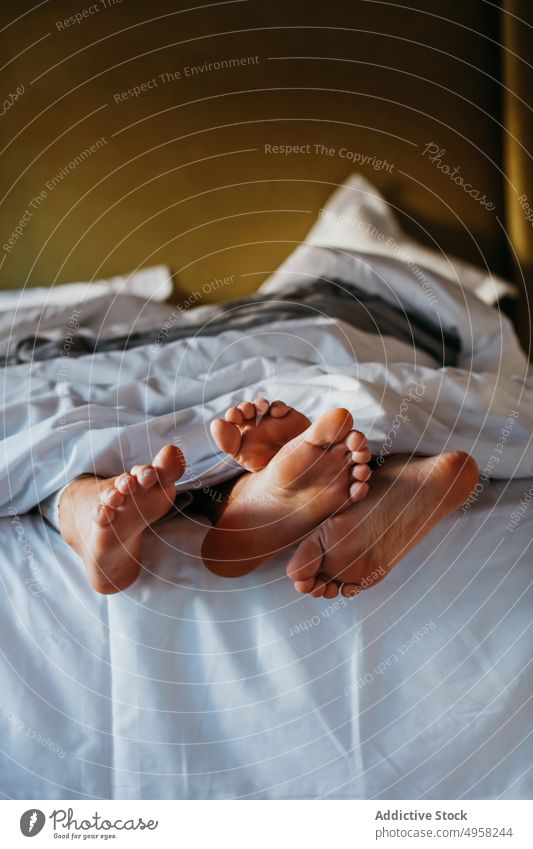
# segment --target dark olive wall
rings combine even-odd
[[[25,90],[2,117],[4,151],[0,159],[3,203],[2,244],[26,213],[21,233],[7,252],[2,248],[1,286],[15,287],[105,276],[160,262],[174,267],[182,293],[211,278],[235,274],[230,297],[255,288],[305,234],[328,193],[355,168],[374,181],[397,206],[407,227],[427,241],[505,273],[510,260],[498,218],[504,214],[501,164],[499,13],[495,5],[473,0],[410,3],[412,11],[399,4],[353,0],[286,2],[226,2],[180,12],[186,4],[155,2],[59,2],[52,0],[18,19],[31,5],[3,4],[2,55],[11,61],[2,72],[4,98],[23,84]],[[444,149],[443,162],[459,169],[471,185],[496,206],[492,212],[467,195],[422,154],[429,141]],[[185,77],[184,68],[232,58],[244,59],[250,64]],[[378,170],[339,157],[343,146],[361,156],[387,160],[390,168]],[[285,156],[265,153],[265,145],[310,145],[311,152]],[[121,93],[156,79],[140,96],[118,100]],[[68,163],[101,138],[100,146],[71,169]],[[51,191],[46,185],[66,167],[66,176]],[[315,154],[314,144],[336,149],[333,155]],[[85,10],[86,16],[66,27],[62,21]],[[163,82],[160,76],[178,72],[182,77]],[[41,205],[30,204],[43,191]]]

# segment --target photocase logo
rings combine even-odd
[[[41,811],[37,809],[31,809],[23,813],[20,819],[20,828],[23,835],[27,837],[32,837],[38,834],[44,827],[46,820],[45,814]]]

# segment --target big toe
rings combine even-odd
[[[310,443],[318,447],[326,448],[331,445],[338,443],[344,440],[351,431],[353,424],[353,418],[349,411],[343,408],[336,408],[320,416],[308,429],[305,433],[305,440]]]
[[[158,453],[154,459],[153,465],[155,468],[159,479],[162,484],[169,484],[181,478],[186,468],[186,464],[184,456],[181,450],[176,446],[172,444],[166,444]]]
[[[94,523],[100,528],[104,528],[112,523],[116,517],[115,509],[109,505],[101,503],[99,503],[92,509],[92,518]]]
[[[211,433],[216,443],[220,450],[234,457],[238,453],[241,446],[242,438],[241,433],[237,425],[231,422],[220,419],[215,419],[210,426]]]

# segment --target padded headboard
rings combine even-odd
[[[0,159],[3,205],[2,287],[15,287],[103,277],[150,264],[167,263],[176,271],[177,291],[183,295],[207,281],[233,276],[231,285],[213,289],[209,297],[230,298],[255,289],[304,236],[328,194],[353,170],[359,170],[379,187],[397,211],[405,227],[423,241],[511,277],[517,266],[506,232],[511,210],[504,157],[511,142],[501,127],[509,110],[501,75],[512,76],[511,53],[502,51],[503,15],[497,4],[474,0],[409,0],[408,4],[370,0],[295,0],[228,0],[207,5],[154,0],[148,4],[135,0],[51,0],[34,8],[27,2],[11,8],[0,37],[8,63],[3,72],[3,90],[10,103],[3,116],[4,150]],[[517,24],[507,13],[507,30]]]

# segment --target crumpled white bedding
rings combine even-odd
[[[426,798],[531,797],[531,587],[533,395],[526,363],[506,319],[436,269],[416,267],[392,255],[351,250],[320,246],[304,245],[266,285],[272,289],[295,277],[323,274],[369,287],[407,308],[427,309],[427,286],[437,297],[434,315],[463,339],[460,369],[440,369],[396,340],[379,338],[321,317],[262,327],[244,338],[235,332],[124,352],[10,367],[3,372],[4,426],[0,472],[2,614],[0,722],[3,728],[0,791],[15,798],[337,797]],[[373,451],[433,453],[450,448],[472,451],[483,471],[502,443],[492,474],[504,480],[483,484],[474,505],[440,525],[381,585],[338,607],[295,595],[283,574],[284,557],[239,582],[225,582],[204,570],[199,559],[204,520],[183,518],[158,525],[145,547],[146,573],[127,593],[105,599],[90,591],[76,557],[37,514],[22,515],[74,476],[91,469],[106,476],[151,456],[165,441],[177,441],[186,453],[190,469],[184,486],[207,484],[232,474],[232,467],[216,454],[208,433],[208,421],[234,401],[259,395],[282,397],[312,416],[336,404],[351,408]],[[382,201],[365,181],[353,180],[342,190],[351,214],[364,222],[370,203],[374,223]]]

